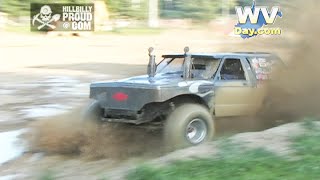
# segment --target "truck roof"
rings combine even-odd
[[[232,55],[248,57],[253,57],[257,56],[262,57],[277,56],[273,54],[265,52],[231,52],[227,53],[190,53],[191,57],[208,58],[220,59],[224,57],[225,56],[232,56]],[[185,57],[184,56],[184,54],[169,54],[161,56],[164,58]]]

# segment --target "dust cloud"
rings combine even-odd
[[[43,152],[51,154],[78,155],[85,158],[92,159],[108,158],[121,159],[138,156],[158,156],[161,152],[161,132],[158,130],[147,130],[143,128],[138,128],[134,125],[122,124],[112,124],[108,123],[102,124],[98,124],[94,122],[83,122],[79,115],[82,110],[78,109],[71,113],[47,119],[37,121],[31,125],[31,131],[28,137],[31,151],[36,152]]]
[[[320,82],[319,78],[320,68],[320,41],[319,37],[320,27],[320,21],[316,18],[320,17],[320,12],[314,9],[320,6],[320,2],[316,0],[308,0],[303,2],[297,1],[292,2],[293,6],[289,9],[288,16],[288,29],[295,32],[296,36],[294,38],[299,39],[295,43],[289,46],[291,48],[289,52],[291,52],[288,59],[284,59],[288,66],[285,70],[281,71],[275,72],[274,79],[270,84],[268,90],[268,96],[273,106],[269,110],[271,114],[275,114],[283,116],[283,118],[293,118],[297,119],[308,116],[318,116],[320,113],[319,109],[320,105]]]

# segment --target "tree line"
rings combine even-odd
[[[237,5],[248,5],[252,4],[252,0],[158,0],[159,7],[159,14],[160,18],[169,19],[175,19],[186,18],[198,20],[210,20],[222,14],[226,10],[231,13],[234,12],[234,7]],[[108,10],[112,18],[129,18],[134,19],[143,20],[148,18],[148,4],[149,0],[104,0],[107,5]],[[30,3],[52,3],[52,1],[34,0],[0,0],[0,11],[8,13],[11,16],[28,16],[30,13]],[[54,3],[87,3],[92,2],[95,0],[55,0]],[[257,0],[257,3],[261,1],[261,5],[265,5],[265,1]]]

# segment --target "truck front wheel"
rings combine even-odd
[[[82,115],[82,120],[87,121],[89,121],[97,123],[101,122],[101,118],[103,114],[103,110],[100,106],[98,102],[99,101],[93,100],[90,102],[89,102]]]
[[[185,104],[176,108],[168,117],[165,124],[164,131],[164,135],[165,143],[168,149],[172,150],[189,146],[196,145],[203,143],[212,139],[214,135],[214,121],[213,117],[210,113],[207,108],[201,105],[195,104]]]

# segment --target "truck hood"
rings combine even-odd
[[[213,87],[214,85],[212,81],[204,80],[184,80],[181,76],[181,74],[176,74],[164,75],[158,74],[155,78],[150,78],[146,75],[133,77],[131,78],[116,81],[92,83],[90,87],[90,98],[95,99],[99,101],[100,105],[106,109],[117,109],[139,111],[144,105],[155,102],[163,102],[174,97],[181,95],[190,94],[194,94],[203,97],[213,93]]]
[[[184,80],[183,79],[180,74],[174,75],[163,75],[159,74],[154,77],[150,78],[146,75],[137,76],[125,79],[115,81],[97,82],[91,84],[91,87],[132,87],[132,86],[136,87],[155,88],[159,86],[169,86],[176,85],[180,82]]]

